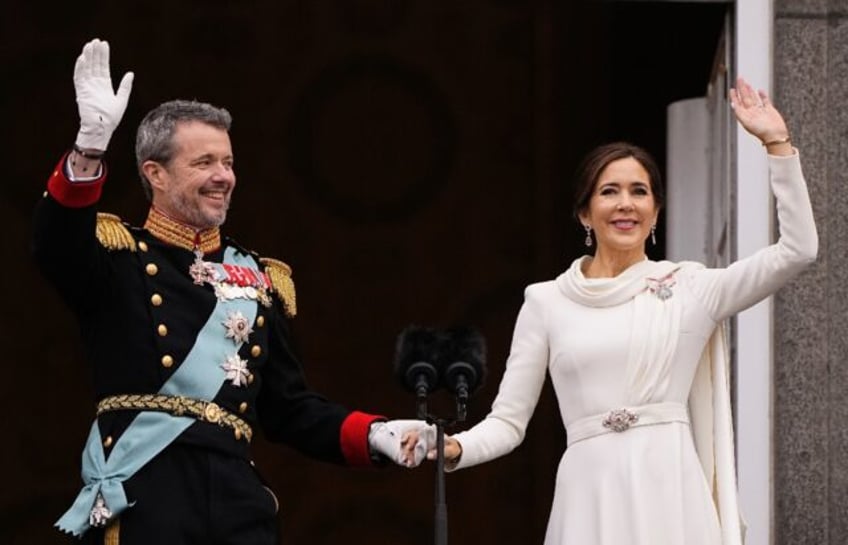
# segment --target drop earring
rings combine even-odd
[[[651,237],[652,243],[655,247],[657,243],[656,238],[656,224],[653,224],[651,228]]]
[[[591,247],[593,243],[592,236],[591,237],[592,227],[588,225],[584,225],[584,226],[586,233],[586,237],[584,241],[585,246],[587,247]]]

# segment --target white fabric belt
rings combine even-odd
[[[638,406],[615,409],[608,412],[579,419],[566,426],[567,444],[569,446],[579,441],[607,433],[623,432],[632,427],[651,425],[673,422],[689,423],[689,416],[687,406],[683,404],[674,402],[664,402]]]

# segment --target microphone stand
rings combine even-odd
[[[445,468],[444,445],[444,430],[446,422],[442,419],[435,419],[436,430],[437,436],[437,452],[436,475],[435,498],[435,520],[434,541],[435,545],[447,545],[448,541],[447,528],[447,508],[445,496]]]
[[[448,545],[447,513],[445,477],[444,434],[445,428],[465,419],[465,403],[457,400],[457,409],[458,419],[453,421],[440,418],[427,414],[426,403],[422,405],[419,401],[418,412],[419,418],[425,419],[428,423],[436,426],[437,442],[436,474],[435,489],[435,516],[434,545]]]

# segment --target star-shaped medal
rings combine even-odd
[[[235,387],[239,387],[247,384],[249,373],[247,366],[248,362],[237,355],[239,354],[235,354],[227,358],[226,362],[220,366],[226,371],[226,379],[231,381],[232,385]]]
[[[222,322],[226,329],[226,338],[231,338],[235,344],[247,342],[249,335],[254,332],[246,317],[239,311],[238,311],[228,313],[227,321]]]

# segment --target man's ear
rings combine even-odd
[[[147,160],[142,165],[141,169],[147,179],[152,187],[158,190],[163,190],[166,182],[165,178],[167,173],[163,165],[162,164],[152,160]]]

